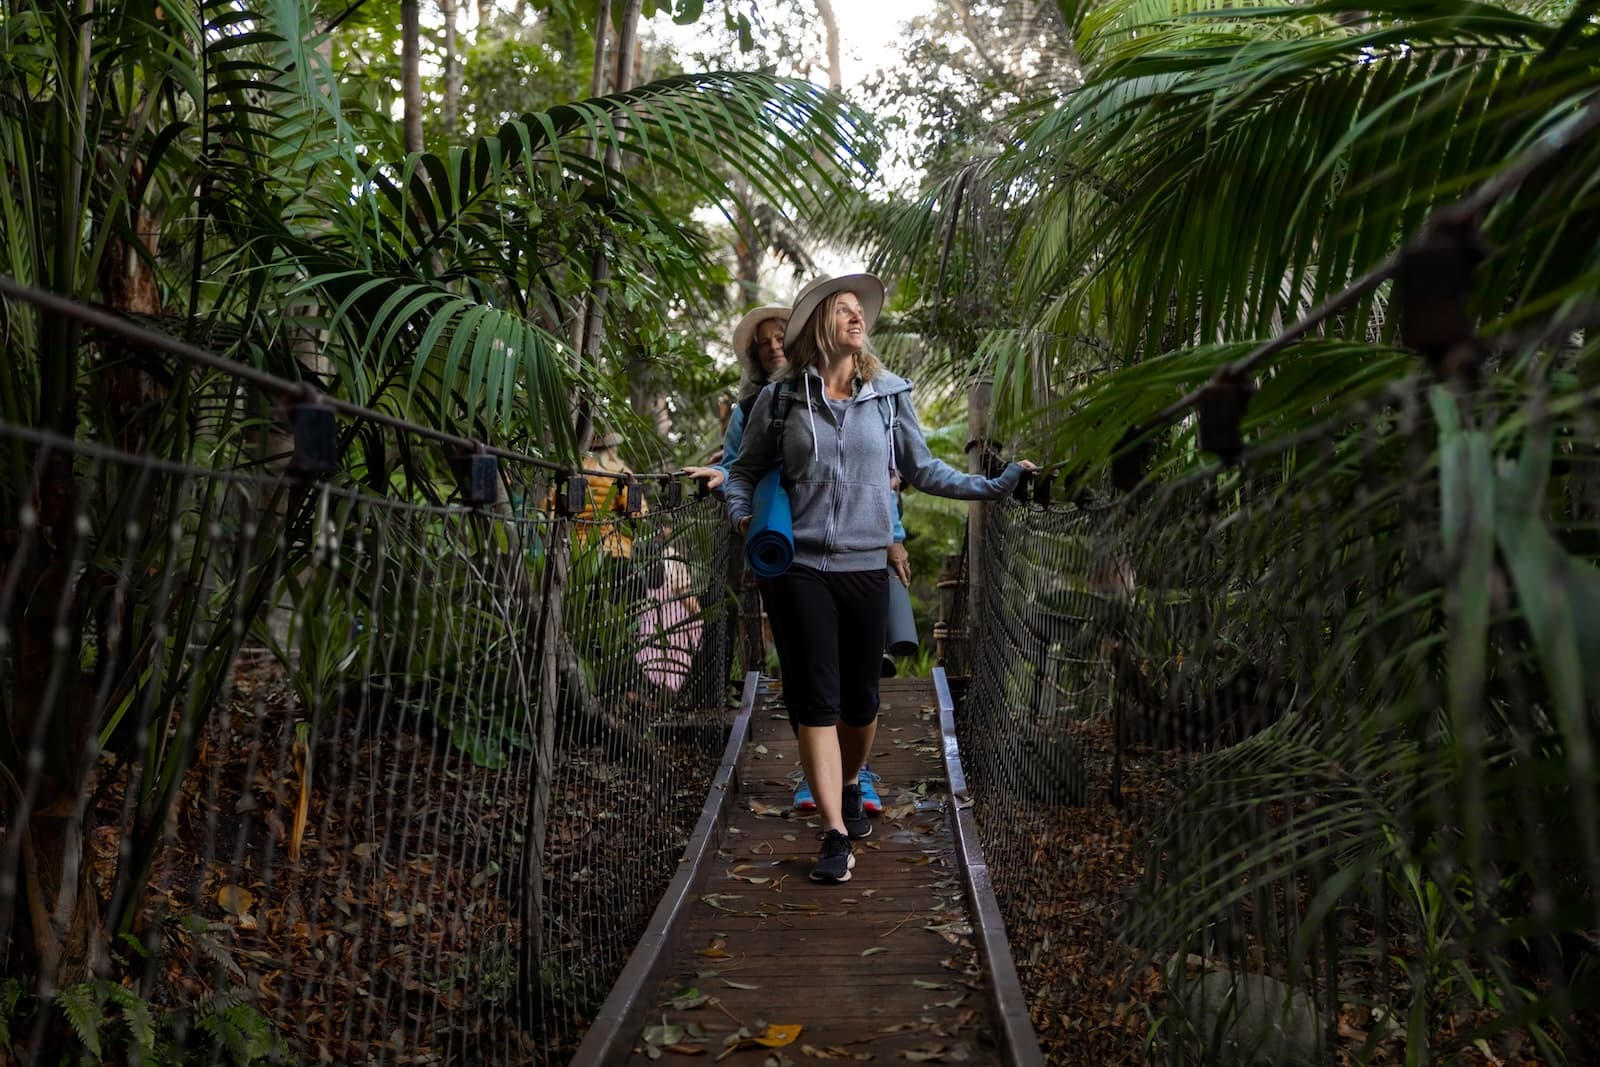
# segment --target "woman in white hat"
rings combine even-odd
[[[732,335],[732,347],[741,365],[741,382],[738,403],[730,415],[725,433],[721,462],[710,466],[684,468],[687,477],[704,480],[708,489],[715,490],[723,485],[730,465],[739,451],[750,408],[756,396],[766,384],[787,370],[788,364],[785,354],[784,335],[790,316],[790,308],[783,305],[765,305],[753,309],[741,318]]]
[[[740,449],[725,484],[731,519],[740,532],[749,531],[755,483],[780,461],[792,515],[795,562],[782,576],[761,583],[782,667],[788,711],[800,743],[801,761],[823,821],[822,848],[810,878],[820,882],[846,882],[855,863],[851,840],[871,833],[857,778],[875,738],[880,668],[888,617],[888,554],[895,509],[891,481],[896,475],[925,493],[961,499],[998,499],[1013,490],[1031,464],[1011,463],[997,479],[962,473],[932,457],[912,406],[910,383],[886,371],[871,351],[868,334],[883,304],[884,288],[875,275],[857,274],[813,281],[797,297],[784,337],[789,369],[783,380],[764,388],[748,413]]]
[[[724,483],[728,472],[739,452],[750,410],[763,387],[786,372],[789,366],[785,351],[785,336],[792,309],[783,305],[765,305],[753,309],[743,316],[733,330],[732,346],[742,365],[739,401],[729,418],[720,462],[710,466],[684,468],[687,477],[705,480],[708,489],[717,491]],[[887,549],[890,568],[898,579],[908,587],[911,578],[908,554],[904,546],[905,534],[896,500],[891,542]],[[882,801],[877,789],[878,776],[863,764],[857,776],[865,812],[876,814],[882,812]],[[815,794],[803,774],[794,793],[793,806],[797,811],[808,812],[816,809]]]

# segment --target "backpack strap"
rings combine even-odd
[[[771,402],[771,414],[774,421],[778,422],[781,427],[793,405],[795,398],[795,391],[792,381],[784,380],[776,383]]]
[[[759,396],[760,390],[757,390],[739,401],[737,405],[742,414],[745,425],[748,425],[750,416],[753,410],[756,401]]]

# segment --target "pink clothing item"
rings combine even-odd
[[[694,653],[702,641],[703,627],[697,598],[688,592],[688,573],[681,561],[670,558],[667,562],[668,579],[650,593],[650,599],[640,616],[638,626],[639,647],[636,660],[650,681],[675,693],[681,690],[692,666]]]

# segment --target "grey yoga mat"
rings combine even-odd
[[[887,639],[887,650],[891,655],[904,656],[917,654],[919,646],[916,624],[908,589],[892,572],[889,578],[889,617]]]

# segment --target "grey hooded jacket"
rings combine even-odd
[[[739,454],[730,468],[725,490],[734,527],[751,514],[755,484],[781,460],[792,512],[796,563],[823,571],[863,571],[885,568],[895,511],[890,479],[896,470],[905,482],[932,495],[971,500],[999,499],[1015,489],[1024,469],[1014,462],[996,479],[962,473],[932,456],[913,410],[910,382],[886,372],[866,383],[848,404],[841,421],[824,398],[822,380],[813,368],[794,384],[793,404],[784,420],[773,419],[774,384],[766,386],[752,408]]]

